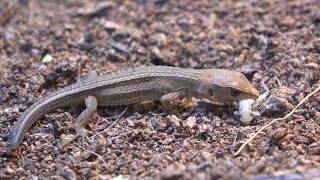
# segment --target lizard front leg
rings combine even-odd
[[[179,91],[166,94],[161,97],[160,100],[163,110],[169,114],[172,115],[176,113],[171,104],[171,100],[172,101],[176,99],[179,99],[183,97],[186,97],[187,96],[187,92],[184,89]]]

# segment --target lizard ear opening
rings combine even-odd
[[[214,94],[214,90],[211,88],[209,88],[208,93],[209,91],[210,96],[213,96]]]

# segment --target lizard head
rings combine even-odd
[[[209,100],[214,102],[218,102],[226,104],[235,101],[239,101],[245,99],[257,99],[259,96],[259,92],[252,86],[248,80],[242,73],[234,71],[222,69],[208,69],[203,75],[205,83],[199,89],[201,96]]]

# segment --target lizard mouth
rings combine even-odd
[[[253,99],[257,99],[259,96],[259,92],[256,88],[251,85],[248,89],[249,94],[250,94],[255,98]]]

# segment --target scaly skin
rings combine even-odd
[[[98,77],[92,74],[87,78],[67,87],[63,88],[48,96],[41,98],[26,110],[19,118],[11,132],[11,139],[8,143],[8,153],[17,148],[23,139],[28,129],[38,120],[46,114],[58,108],[71,105],[86,104],[87,109],[81,113],[75,122],[75,129],[78,135],[85,135],[85,131],[83,127],[86,123],[90,115],[96,110],[97,106],[106,106],[123,105],[152,100],[159,100],[166,111],[172,113],[170,105],[170,101],[178,98],[189,97],[204,98],[214,102],[218,102],[227,104],[233,101],[237,101],[245,99],[256,99],[259,95],[258,91],[254,88],[243,74],[234,71],[221,69],[188,69],[172,67],[158,66],[153,66],[149,67],[142,67],[113,74],[108,74]]]

